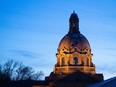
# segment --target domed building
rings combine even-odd
[[[76,13],[74,12],[73,12],[70,17],[69,22],[69,30],[68,34],[65,35],[60,42],[58,48],[58,53],[56,55],[57,58],[57,62],[54,68],[54,73],[57,73],[70,74],[77,71],[78,70],[82,72],[87,73],[95,74],[95,66],[92,62],[92,57],[91,48],[89,43],[85,36],[80,33],[79,28],[79,19]]]
[[[103,81],[103,74],[97,74],[95,69],[95,65],[92,62],[92,58],[93,54],[91,52],[91,48],[89,42],[85,36],[80,33],[79,28],[79,19],[76,13],[74,12],[73,12],[70,17],[69,22],[69,30],[67,34],[62,38],[59,44],[56,55],[57,60],[55,65],[54,66],[54,70],[49,74],[51,75],[47,77],[46,76],[45,81],[38,83],[41,85],[35,86],[32,87],[84,87],[97,83],[101,81]]]

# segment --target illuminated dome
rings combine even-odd
[[[64,50],[62,49],[67,48],[69,50],[74,49],[72,48],[77,47],[80,51],[80,52],[85,50],[86,51],[87,51],[91,49],[88,41],[86,38],[86,37],[79,33],[71,33],[73,34],[69,33],[68,34],[64,36],[60,42],[58,49],[60,50]]]
[[[63,37],[59,44],[58,50],[64,50],[65,48],[70,51],[72,50],[70,49],[74,49],[72,48],[77,47],[76,51],[77,49],[79,50],[77,51],[82,53],[83,50],[85,52],[91,50],[90,46],[88,41],[84,35],[80,34],[79,29],[79,19],[76,13],[74,11],[71,15],[69,20],[70,24],[70,28],[68,34]]]
[[[96,71],[95,66],[92,61],[92,59],[93,53],[92,55],[90,45],[89,43],[85,36],[80,33],[79,28],[79,19],[76,13],[74,12],[73,12],[70,17],[69,20],[69,29],[68,34],[65,35],[61,40],[58,47],[56,55],[56,62],[54,66],[54,71],[52,72],[51,73],[49,77],[46,77],[46,79],[47,81],[56,82],[50,85],[54,86],[52,85],[59,87],[84,87],[90,84],[93,84],[94,80],[95,82],[102,81],[103,79],[103,75],[101,74],[96,74]]]
[[[85,36],[80,33],[79,28],[79,19],[76,13],[74,12],[73,12],[70,17],[69,22],[69,29],[68,34],[65,35],[61,40],[58,47],[57,54],[56,52],[57,63],[55,64],[54,71],[55,74],[68,74],[73,73],[77,71],[81,71],[81,72],[94,74],[96,73],[95,69],[95,65],[92,62],[92,55],[90,45],[88,41]]]

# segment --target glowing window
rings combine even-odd
[[[78,65],[78,58],[76,57],[74,57],[74,65]]]
[[[66,59],[62,58],[62,63],[63,67],[65,64],[65,60]]]
[[[88,58],[86,58],[85,63],[86,66],[88,66]]]

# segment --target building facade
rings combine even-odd
[[[92,59],[93,54],[91,52],[91,48],[89,42],[85,36],[80,33],[79,28],[79,20],[78,15],[74,12],[73,12],[70,17],[69,20],[69,30],[67,34],[62,38],[59,44],[56,55],[57,60],[55,66],[54,64],[54,68],[53,72],[51,72],[50,76],[49,76],[45,78],[45,82],[47,82],[47,85],[39,85],[33,87],[85,87],[92,84],[99,82],[103,80],[103,74],[97,74],[95,69],[95,65],[93,64]]]
[[[69,22],[69,30],[68,34],[65,35],[60,42],[58,48],[56,55],[57,59],[57,63],[55,65],[54,69],[54,73],[57,73],[70,74],[78,70],[85,73],[89,73],[94,74],[96,73],[95,69],[95,65],[92,62],[92,57],[91,48],[89,43],[85,36],[80,33],[79,28],[79,19],[76,13],[74,12],[73,12],[70,17]]]

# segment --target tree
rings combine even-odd
[[[13,76],[18,65],[18,62],[14,62],[13,60],[8,60],[2,67],[2,74],[4,75],[4,79],[7,80],[12,80],[13,78]]]
[[[43,75],[44,75],[42,71],[38,72],[35,72],[31,67],[27,66],[25,66],[21,63],[20,62],[19,66],[16,71],[17,75],[16,76],[16,80],[40,80]]]
[[[12,60],[8,60],[4,65],[0,65],[0,81],[5,81],[3,80],[11,81],[26,80],[41,80],[41,79],[43,76],[44,75],[42,71],[38,72],[35,72],[33,68],[28,66],[26,66],[19,62],[16,62]]]
[[[41,80],[44,74],[41,70],[40,72],[38,72],[32,75],[31,79],[36,80]]]

